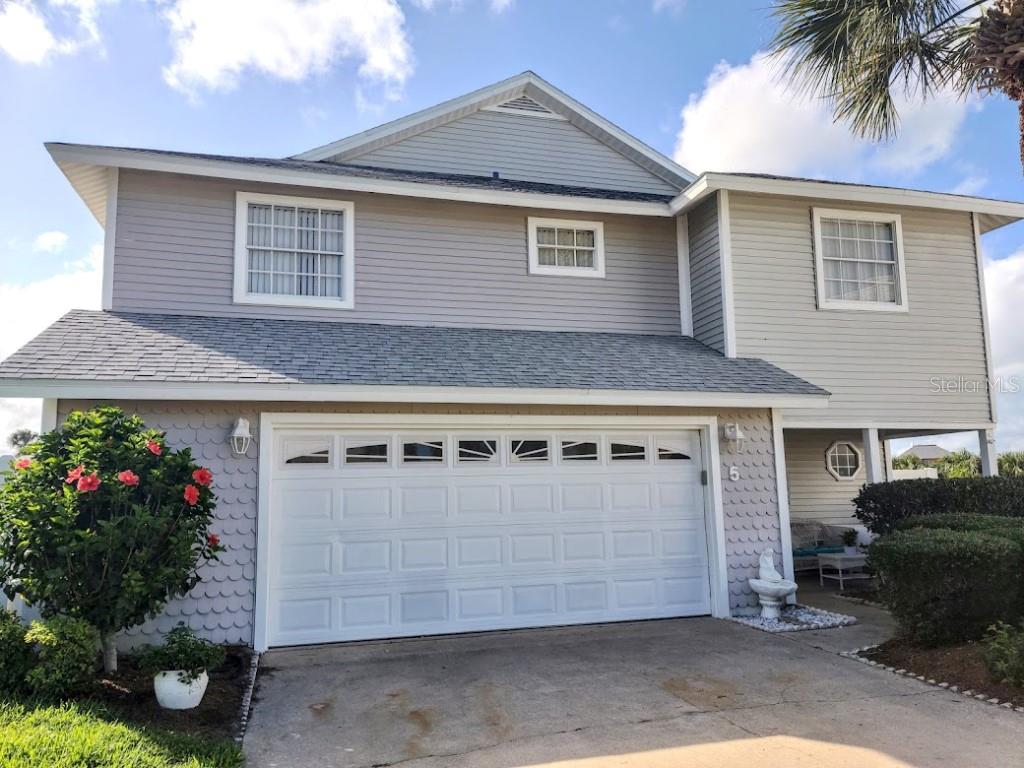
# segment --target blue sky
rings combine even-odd
[[[1022,200],[1016,108],[1000,97],[958,104],[949,99],[905,109],[904,134],[893,147],[868,147],[831,123],[825,105],[797,100],[775,83],[771,66],[759,56],[775,30],[764,0],[589,0],[585,2],[513,0],[165,0],[56,0],[34,3],[0,0],[0,139],[6,149],[0,197],[0,357],[8,353],[68,307],[98,304],[96,261],[101,230],[44,151],[43,142],[52,140],[270,156],[293,154],[450,98],[529,68],[653,146],[696,170],[772,171]],[[999,289],[993,300],[997,366],[1024,374],[1024,336],[1011,316],[1012,299],[1024,284],[1023,223],[985,237],[986,256],[996,262]],[[999,447],[1024,447],[1024,421],[1014,400],[1007,403]],[[0,429],[34,418],[34,405],[6,403],[0,410]]]

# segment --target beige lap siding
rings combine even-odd
[[[166,431],[168,444],[176,449],[190,447],[197,462],[212,469],[218,502],[214,527],[227,549],[220,562],[202,567],[203,580],[188,596],[172,600],[160,616],[126,632],[120,642],[125,649],[150,642],[182,621],[214,642],[252,644],[255,591],[258,444],[254,440],[246,457],[236,458],[228,447],[228,436],[238,416],[248,418],[254,435],[258,434],[260,412],[491,414],[657,416],[718,414],[720,425],[735,420],[747,436],[741,455],[722,454],[723,503],[730,601],[732,608],[756,605],[746,580],[756,574],[759,554],[766,546],[780,552],[778,513],[770,412],[746,409],[721,412],[705,409],[586,408],[523,406],[486,407],[476,406],[384,405],[283,403],[167,402],[114,402],[128,412],[136,413],[151,427]],[[60,401],[58,414],[63,420],[71,410],[90,408],[96,401]],[[740,468],[740,479],[732,482],[727,475],[731,464]]]

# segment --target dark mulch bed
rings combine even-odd
[[[987,697],[1011,702],[1016,706],[1024,706],[1024,688],[998,682],[991,677],[983,661],[981,644],[972,642],[940,647],[921,647],[899,637],[884,643],[877,648],[862,654],[869,659],[928,678],[958,686],[961,691],[972,690],[975,694],[984,693]]]
[[[222,738],[232,738],[237,734],[241,703],[248,681],[250,665],[250,651],[243,647],[229,647],[224,665],[209,674],[209,685],[201,703],[196,709],[176,711],[162,709],[155,699],[152,676],[141,672],[134,657],[124,654],[119,656],[117,673],[109,676],[101,675],[95,692],[89,697],[106,705],[124,719],[136,723],[155,726],[168,730]]]

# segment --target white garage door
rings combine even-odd
[[[708,557],[698,431],[617,433],[575,432],[434,431],[425,433],[282,430],[275,432],[270,521],[268,641],[271,646],[647,618],[699,615],[710,613]]]

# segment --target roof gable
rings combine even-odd
[[[666,186],[679,191],[694,179],[695,175],[548,83],[531,71],[524,73],[342,140],[296,155],[295,159],[336,162],[366,162],[367,155],[484,111],[527,119],[544,117],[554,122],[563,121],[631,163],[661,183],[647,191],[664,191]]]

